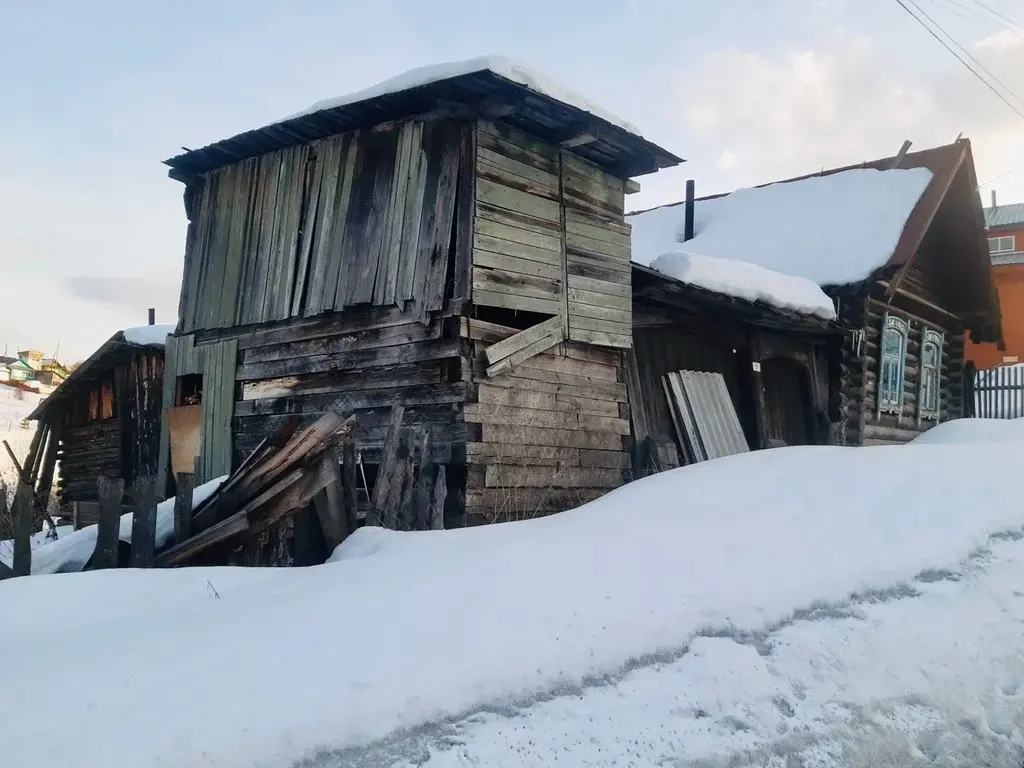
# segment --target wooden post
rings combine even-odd
[[[343,498],[342,479],[339,463],[339,456],[332,451],[323,457],[322,470],[329,479],[323,490],[314,496],[313,503],[324,537],[329,554],[343,541],[350,532],[346,523]]]
[[[434,495],[430,517],[430,528],[436,530],[440,530],[444,529],[444,508],[447,495],[446,472],[446,467],[442,465],[438,467],[434,488]]]
[[[130,567],[151,567],[155,564],[156,532],[156,495],[155,478],[151,476],[137,476],[135,479],[133,500],[134,508],[132,520],[131,548]]]
[[[392,479],[392,489],[390,495],[390,507],[395,510],[394,521],[396,530],[414,530],[416,516],[413,507],[415,492],[414,469],[416,448],[421,439],[422,427],[417,425],[406,429],[395,473]]]
[[[343,501],[344,511],[348,532],[353,532],[357,529],[358,479],[356,452],[354,439],[349,437],[344,440],[342,447],[343,475]]]
[[[41,439],[40,443],[31,463],[27,462],[24,467],[24,471],[26,474],[26,480],[34,489],[44,455],[44,447],[48,445],[53,432],[53,426],[48,423],[44,426],[44,433]]]
[[[32,487],[27,483],[23,481],[18,483],[12,508],[14,535],[13,570],[13,576],[26,576],[31,574],[31,538],[32,516]]]
[[[188,539],[191,534],[191,526],[192,504],[195,477],[193,473],[176,473],[176,490],[174,510],[174,528],[175,542],[180,543]]]
[[[101,476],[97,480],[97,487],[99,502],[99,509],[96,545],[93,557],[93,569],[118,568],[119,552],[121,505],[124,492],[124,481],[119,478],[109,478]]]
[[[394,405],[391,411],[391,417],[386,434],[374,488],[372,503],[366,521],[367,525],[378,525],[393,529],[392,519],[396,513],[394,509],[388,509],[388,499],[391,487],[390,478],[394,471],[402,441],[401,427],[404,416],[404,406]]]
[[[45,518],[50,525],[55,527],[49,513],[49,502],[59,447],[61,432],[59,421],[49,429],[45,452],[37,482],[34,502],[39,511],[39,516]]]
[[[36,456],[41,448],[40,444],[45,431],[46,422],[40,420],[32,439],[28,452],[25,458],[25,468],[27,469],[34,465]],[[14,458],[13,454],[8,447],[12,458]],[[19,468],[19,476],[23,470]]]
[[[419,474],[415,507],[415,516],[412,527],[417,530],[427,530],[430,525],[430,505],[434,479],[434,466],[430,449],[430,429],[424,429],[419,448]]]

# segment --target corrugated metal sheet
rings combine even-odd
[[[1015,204],[1002,205],[985,209],[986,226],[990,228],[1017,225],[1024,225],[1024,203],[1019,203]]]
[[[664,375],[664,382],[667,396],[673,407],[673,411],[680,437],[686,451],[688,462],[707,460],[749,451],[749,449],[722,374],[697,371],[680,371]]]

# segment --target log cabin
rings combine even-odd
[[[138,476],[156,476],[159,450],[164,368],[164,341],[174,326],[152,324],[118,331],[83,362],[28,416],[39,423],[27,462],[35,466],[31,473],[36,483],[36,497],[44,503],[52,489],[55,476],[59,474],[57,488],[63,507],[68,508],[76,526],[95,522],[98,509],[97,477],[123,478],[127,490]]]
[[[829,441],[842,445],[903,444],[939,422],[965,415],[964,333],[979,341],[1001,343],[1001,315],[991,267],[970,142],[960,138],[952,144],[910,153],[907,145],[895,156],[695,201],[696,224],[689,238],[683,231],[685,201],[627,216],[632,229],[633,258],[645,262],[670,249],[743,261],[816,282],[834,302],[844,338],[833,368],[839,379],[839,396],[831,415],[839,417]]]
[[[183,183],[188,224],[178,326],[168,341],[163,396],[168,408],[160,443],[158,487],[169,495],[175,466],[197,466],[197,483],[229,472],[266,436],[293,415],[307,425],[328,409],[356,412],[360,477],[372,487],[392,404],[405,407],[405,423],[428,432],[432,461],[447,467],[446,528],[516,518],[573,507],[623,483],[629,472],[630,422],[623,356],[633,341],[630,233],[624,221],[624,197],[639,187],[631,178],[682,162],[618,118],[507,59],[487,58],[415,71],[351,96],[319,103],[296,116],[168,159],[169,176]],[[174,425],[200,437],[190,450],[172,435]],[[279,554],[287,545],[279,540],[258,545]],[[275,553],[266,563],[287,560]]]

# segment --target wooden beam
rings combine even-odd
[[[548,335],[552,330],[562,327],[562,317],[554,317],[540,323],[515,334],[486,348],[485,353],[488,363],[492,365]]]
[[[191,535],[191,518],[195,475],[191,473],[177,473],[176,478],[176,491],[174,509],[174,531],[176,543],[185,542]]]
[[[96,543],[92,561],[92,569],[118,568],[119,544],[119,533],[122,501],[124,490],[124,484],[121,478],[109,478],[100,476],[97,480],[97,491],[99,499],[99,510]]]
[[[132,518],[130,566],[137,568],[151,567],[155,564],[157,499],[155,477],[147,475],[135,477],[133,487],[133,499],[135,510]]]
[[[641,191],[641,185],[633,179],[626,179],[624,182],[624,193],[627,195],[638,193]]]
[[[191,538],[174,546],[162,554],[158,561],[158,565],[165,566],[175,565],[214,545],[246,531],[249,527],[249,523],[246,510],[242,510]]]
[[[351,533],[346,522],[343,498],[342,477],[339,465],[339,456],[330,451],[323,459],[322,470],[328,477],[327,485],[313,497],[313,505],[321,527],[329,554]]]
[[[556,317],[559,325],[543,337],[497,362],[486,369],[486,375],[491,378],[508,371],[527,360],[565,340],[565,335],[561,323],[561,317]]]
[[[570,149],[592,143],[598,139],[597,135],[589,131],[585,131],[565,139],[559,142],[559,146],[566,149]]]
[[[14,533],[13,576],[29,576],[31,571],[31,538],[32,516],[32,489],[30,485],[22,480],[18,484],[11,510],[12,512]]]

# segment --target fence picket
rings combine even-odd
[[[1010,419],[1024,416],[1024,365],[1011,365],[974,372],[973,403],[973,416],[980,418],[997,418]]]

